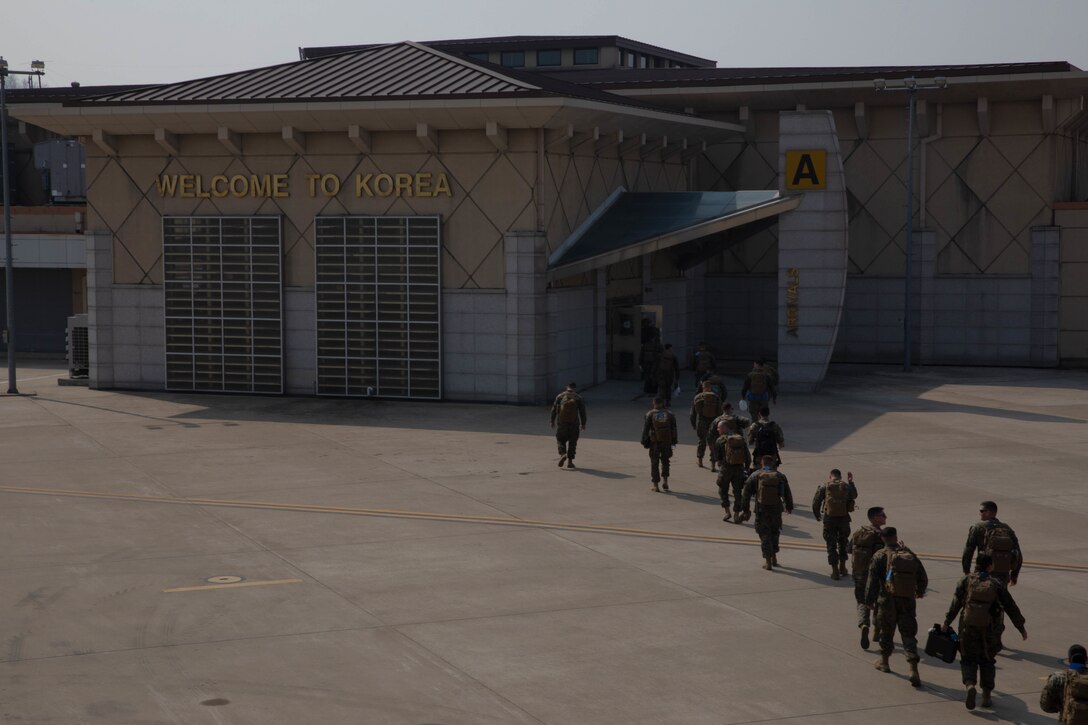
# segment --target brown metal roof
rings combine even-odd
[[[459,58],[455,58],[418,44],[408,42],[373,47],[351,53],[290,63],[178,83],[149,87],[74,101],[79,105],[115,104],[253,102],[372,99],[376,98],[443,97],[537,94],[541,91],[540,85],[506,75]]]
[[[546,75],[572,83],[605,89],[730,85],[758,85],[792,83],[823,83],[827,82],[869,80],[876,78],[897,79],[915,76],[942,76],[946,77],[1076,72],[1078,68],[1067,62],[1030,62],[1016,63],[963,65],[823,67],[739,68],[689,68],[549,70]]]

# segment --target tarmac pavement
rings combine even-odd
[[[1071,643],[1088,641],[1088,566],[1082,542],[1088,517],[1088,373],[1024,369],[837,367],[816,395],[782,395],[773,415],[785,431],[784,464],[798,507],[785,520],[779,571],[764,572],[753,526],[723,523],[713,473],[695,466],[694,434],[687,422],[690,390],[674,401],[681,430],[668,495],[650,492],[648,456],[638,443],[646,400],[632,401],[639,383],[612,382],[584,392],[589,414],[573,470],[559,469],[546,407],[103,391],[57,385],[63,366],[31,360],[19,372],[20,397],[0,396],[0,715],[4,723],[387,723],[454,725],[464,723],[773,723],[1056,722],[1039,711],[1038,692]],[[920,647],[930,624],[941,621],[961,572],[958,558],[981,499],[997,500],[1000,518],[1015,527],[1029,562],[1012,592],[1027,619],[1028,641],[1007,629],[993,709],[964,710],[959,668],[922,655],[920,690],[908,686],[906,661],[897,649],[889,675],[872,669],[877,650],[859,649],[851,580],[831,581],[820,530],[807,505],[832,467],[853,471],[860,493],[855,526],[868,506],[883,505],[901,537],[925,562],[932,588],[919,605]],[[725,380],[734,400],[740,379]]]

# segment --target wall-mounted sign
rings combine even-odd
[[[827,150],[794,150],[786,152],[785,185],[787,189],[802,190],[824,189],[826,185]]]
[[[430,198],[442,196],[451,197],[451,189],[446,173],[419,172],[414,174],[404,173],[355,174],[354,178],[342,179],[334,174],[304,174],[305,190],[309,197],[336,197],[344,187],[352,189],[355,197],[411,197]],[[292,195],[289,176],[285,174],[213,175],[165,174],[158,177],[156,184],[160,196],[164,198],[286,198]]]
[[[799,325],[799,268],[788,268],[787,275],[788,282],[786,294],[786,313],[787,333],[792,336],[797,337]]]

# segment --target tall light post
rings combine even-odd
[[[6,302],[7,330],[8,394],[18,395],[15,358],[16,350],[13,258],[12,247],[12,228],[10,208],[10,171],[8,155],[8,140],[6,102],[6,84],[8,75],[38,76],[39,80],[44,73],[44,61],[31,61],[31,71],[15,71],[9,70],[7,61],[0,57],[0,143],[3,178],[2,184],[4,216]]]
[[[938,90],[946,88],[948,84],[947,77],[936,77],[925,83],[919,83],[913,76],[902,80],[902,86],[893,81],[891,85],[884,79],[874,79],[873,84],[876,91],[904,91],[908,93],[907,159],[905,267],[904,284],[904,370],[908,372],[912,370],[912,273],[913,251],[913,179],[914,157],[914,123],[916,104],[916,95],[919,90]]]

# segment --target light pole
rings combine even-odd
[[[38,76],[39,80],[44,73],[44,61],[33,61],[31,65],[32,71],[15,71],[9,70],[7,61],[0,57],[0,150],[0,163],[2,163],[3,177],[2,185],[4,216],[6,300],[7,330],[8,394],[17,395],[15,354],[16,346],[14,300],[14,282],[12,244],[12,229],[10,207],[10,170],[8,156],[8,140],[6,102],[6,83],[8,75]]]
[[[913,76],[902,80],[902,85],[890,84],[884,79],[873,80],[874,88],[878,91],[907,91],[909,100],[908,107],[907,148],[906,221],[904,291],[904,370],[910,372],[912,368],[912,318],[911,309],[912,287],[913,235],[913,178],[914,156],[914,123],[916,103],[916,95],[919,90],[937,90],[946,88],[948,84],[947,77],[936,77],[926,83],[919,83]]]

